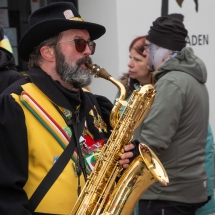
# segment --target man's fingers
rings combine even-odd
[[[125,152],[125,153],[121,155],[121,160],[128,159],[128,158],[132,158],[133,157],[133,153],[131,152]]]
[[[129,164],[125,164],[121,166],[126,169],[127,168],[129,167]]]
[[[127,145],[124,147],[125,151],[129,151],[133,149],[134,149],[135,146],[132,144],[128,144],[130,145]]]
[[[126,145],[124,148],[124,152],[121,156],[119,162],[120,165],[124,168],[128,168],[129,166],[130,160],[128,160],[134,156],[133,152],[130,151],[136,147],[132,144],[128,144],[130,145]]]
[[[125,164],[129,164],[129,159],[122,159],[124,160],[119,160],[119,164],[123,166]]]

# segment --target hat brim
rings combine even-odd
[[[52,37],[58,34],[63,31],[65,31],[71,29],[84,29],[88,31],[90,36],[91,40],[95,40],[102,36],[106,31],[105,27],[101,25],[95,23],[87,22],[77,21],[58,19],[53,19],[49,20],[45,20],[44,22],[41,22],[28,29],[21,39],[19,43],[18,51],[19,55],[19,56],[22,60],[27,61],[29,60],[29,56],[35,47],[37,47],[39,44],[47,39]]]

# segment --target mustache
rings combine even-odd
[[[83,64],[87,63],[92,64],[92,59],[88,56],[84,56],[86,57],[83,57],[77,60],[76,64],[78,65],[76,66],[81,66],[79,65]]]

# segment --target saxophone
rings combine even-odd
[[[118,161],[123,152],[124,146],[130,143],[133,137],[134,130],[138,127],[146,115],[152,104],[156,93],[152,85],[148,84],[141,87],[137,90],[134,90],[128,102],[124,102],[125,94],[125,89],[123,85],[112,77],[110,75],[107,71],[95,64],[85,64],[90,69],[92,74],[96,77],[101,77],[110,81],[116,85],[120,91],[120,96],[117,100],[111,112],[110,118],[110,122],[113,129],[107,143],[103,146],[96,164],[85,185],[74,206],[71,211],[70,215],[128,215],[132,213],[135,206],[141,196],[149,186],[158,181],[163,185],[167,186],[169,181],[166,171],[157,157],[149,147],[143,143],[139,144],[140,155],[133,160],[128,169],[124,170],[119,164]],[[122,105],[125,107],[121,115],[119,115],[119,111]]]

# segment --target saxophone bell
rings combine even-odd
[[[138,201],[143,193],[153,184],[158,181],[164,186],[168,186],[169,180],[166,172],[163,166],[156,155],[155,156],[154,152],[146,145],[142,143],[139,146],[140,156],[136,157],[125,171],[119,180],[116,186],[110,196],[101,215],[131,215]]]

